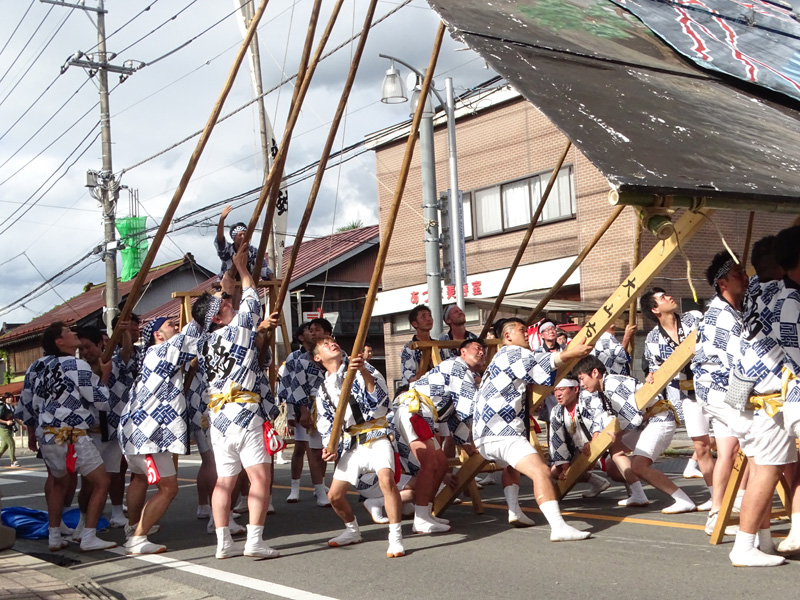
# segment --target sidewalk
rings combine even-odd
[[[64,582],[45,573],[44,570],[54,567],[50,563],[38,559],[34,557],[11,550],[0,553],[0,600],[90,600],[90,597]]]

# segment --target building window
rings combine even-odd
[[[552,173],[549,171],[529,177],[488,187],[464,194],[465,239],[471,239],[474,235],[479,238],[514,230],[527,226],[541,199],[542,194]],[[540,218],[540,223],[575,217],[575,198],[572,166],[567,166],[560,170],[553,188]]]

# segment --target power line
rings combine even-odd
[[[48,40],[41,49],[34,59],[30,63],[27,68],[8,92],[4,98],[0,102],[0,106],[5,102],[30,71],[38,59],[39,59],[50,44],[55,38],[61,29],[73,13],[72,9],[65,17]],[[49,89],[52,84],[46,88]]]
[[[184,7],[177,13],[138,39],[121,50],[116,53],[118,55],[125,52],[162,28],[174,20],[193,5],[199,0],[192,0],[189,4]]]
[[[31,0],[30,4],[23,15],[4,45],[0,51],[0,56],[4,52],[13,38],[22,23],[27,16],[33,6],[36,2],[36,0]]]
[[[52,11],[55,6],[51,6],[33,33],[18,54],[14,59],[11,64],[5,72],[0,78],[0,84],[4,80],[6,76],[10,73],[16,63],[22,55],[27,48]]]
[[[121,26],[111,33],[106,36],[106,40],[110,39],[113,36],[118,33],[129,25],[135,20],[151,9],[159,0],[153,0],[153,2],[144,8],[138,13]],[[95,45],[90,48],[87,53],[93,50],[99,46],[96,42]]]

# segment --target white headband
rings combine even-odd
[[[564,387],[575,387],[580,385],[577,380],[566,377],[561,380],[554,386],[555,388]]]

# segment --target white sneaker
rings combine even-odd
[[[451,529],[450,525],[432,522],[415,517],[412,526],[412,533],[425,534],[449,532]]]
[[[130,538],[134,533],[136,529],[136,527],[137,526],[128,524],[124,526],[124,531],[126,539],[126,540]]]
[[[626,499],[618,501],[618,506],[631,507],[644,507],[649,505],[650,501],[646,497],[642,498],[632,496]]]
[[[244,556],[248,557],[272,559],[280,557],[280,551],[270,547],[262,540],[261,540],[253,544],[246,544],[244,550]]]
[[[146,536],[131,537],[125,544],[124,547],[127,555],[156,554],[166,552],[166,546],[149,542]]]
[[[389,546],[387,550],[387,558],[391,558],[404,557],[405,553],[404,547],[402,543],[402,539],[398,540],[390,540]]]
[[[338,547],[360,543],[362,540],[360,533],[346,529],[344,532],[328,541],[328,545],[332,547]]]
[[[13,467],[18,467],[20,466],[19,462],[15,460],[16,461],[11,462],[10,466]]]
[[[594,498],[610,487],[610,482],[603,477],[593,474],[592,474],[590,482],[590,488],[582,494],[582,498]]]
[[[196,514],[197,519],[207,519],[211,517],[212,513],[212,509],[210,505],[198,505],[197,509]]]
[[[729,557],[733,566],[740,567],[769,567],[783,565],[786,561],[784,557],[767,554],[755,548],[750,548],[745,551],[738,550],[734,545],[734,549],[730,552]]]
[[[385,524],[389,522],[388,518],[383,515],[383,500],[379,498],[370,498],[365,500],[363,504],[375,524]]]
[[[569,541],[577,541],[587,539],[591,536],[591,532],[578,530],[566,524],[565,524],[560,527],[551,531],[550,541],[554,542]]]
[[[718,517],[718,510],[715,510],[709,513],[704,530],[706,534],[710,536],[713,535],[714,529],[715,529]],[[738,525],[730,525],[725,528],[724,535],[731,536],[735,536],[738,531]]]

